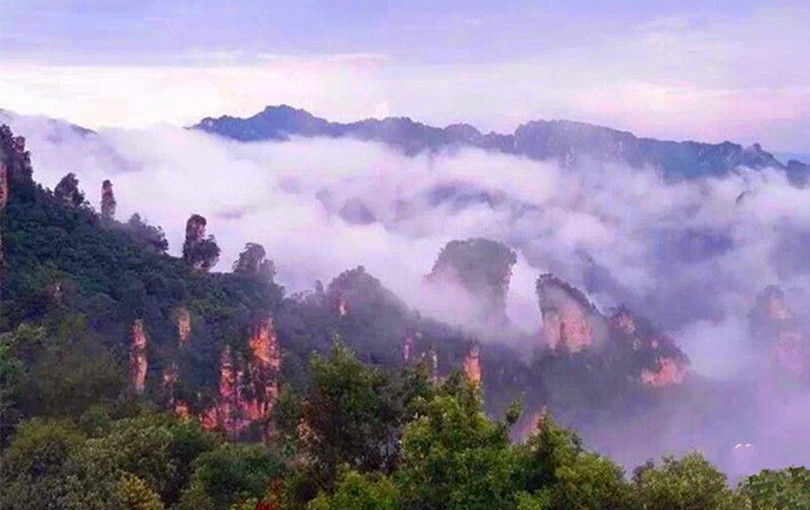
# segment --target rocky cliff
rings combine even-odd
[[[428,288],[436,290],[439,294],[460,298],[454,303],[460,316],[475,325],[490,328],[500,328],[508,323],[506,312],[506,299],[510,283],[512,267],[516,262],[516,253],[501,243],[486,239],[477,238],[460,241],[450,241],[441,251],[431,271],[424,279]]]
[[[769,285],[757,296],[755,305],[750,315],[750,325],[752,333],[760,348],[766,351],[766,369],[774,375],[796,381],[810,380],[810,337],[802,329],[797,316],[790,306],[782,289],[777,286]]]
[[[482,382],[482,371],[480,357],[480,348],[477,343],[473,343],[470,348],[464,360],[463,369],[468,380],[475,385],[480,385]]]
[[[674,340],[656,329],[646,320],[636,315],[625,307],[618,307],[609,315],[603,314],[581,291],[550,274],[544,274],[537,281],[537,292],[543,320],[542,336],[544,344],[554,352],[562,354],[574,354],[590,349],[603,354],[604,367],[608,370],[628,372],[624,376],[634,378],[646,386],[658,387],[683,383],[689,361]]]
[[[147,339],[143,320],[137,318],[132,325],[131,336],[130,365],[130,386],[134,392],[139,394],[144,392],[148,366],[147,355]]]
[[[604,319],[593,304],[589,302],[585,295],[577,289],[550,274],[544,274],[538,279],[536,288],[543,321],[542,335],[545,342],[551,349],[573,353],[578,352],[585,348],[593,345],[604,338]]]
[[[278,381],[281,364],[281,358],[277,336],[272,318],[266,316],[254,325],[247,340],[247,359],[234,355],[231,347],[227,346],[221,353],[220,366],[219,392],[215,405],[202,416],[203,425],[207,428],[221,430],[231,437],[237,438],[249,427],[254,424],[261,427],[263,439],[268,442],[273,432],[271,414],[278,395]]]

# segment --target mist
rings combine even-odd
[[[382,144],[341,139],[294,139],[288,142],[241,143],[167,125],[141,130],[104,129],[91,135],[47,119],[4,114],[0,119],[28,139],[37,181],[52,189],[67,172],[75,172],[90,203],[97,208],[103,179],[113,182],[121,222],[135,212],[165,230],[172,254],[180,254],[186,219],[195,212],[208,218],[208,233],[215,235],[223,254],[215,270],[228,271],[246,242],[262,243],[278,269],[277,281],[293,292],[312,288],[316,279],[326,283],[342,271],[361,265],[414,308],[456,324],[465,316],[424,291],[422,282],[443,246],[450,240],[483,237],[503,242],[517,252],[507,303],[509,319],[531,339],[541,326],[534,283],[540,273],[551,272],[586,292],[602,311],[624,302],[675,338],[691,360],[692,374],[712,381],[748,384],[755,417],[750,426],[766,444],[758,444],[757,467],[810,462],[810,449],[799,445],[810,433],[810,395],[806,388],[784,396],[764,382],[762,349],[751,337],[748,318],[758,293],[769,284],[779,284],[804,327],[809,320],[800,313],[810,307],[810,191],[792,187],[781,171],[740,169],[729,176],[670,182],[653,170],[589,162],[574,168],[472,149],[407,157]],[[681,401],[664,428],[647,443],[667,450],[738,441],[712,436],[713,424],[691,425],[687,423],[698,402]],[[746,463],[717,451],[705,452],[732,466]],[[619,441],[607,426],[604,441]]]

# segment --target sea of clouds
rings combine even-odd
[[[52,189],[67,172],[76,173],[91,205],[98,206],[102,180],[112,179],[118,204],[117,219],[124,221],[135,212],[165,230],[173,255],[180,252],[187,217],[193,213],[204,215],[223,252],[216,270],[227,271],[247,241],[262,243],[278,269],[277,280],[291,291],[310,289],[317,279],[327,283],[341,271],[361,265],[412,306],[452,321],[454,308],[437,306],[423,292],[422,277],[429,272],[441,247],[454,238],[486,237],[504,242],[518,253],[506,307],[516,326],[531,334],[542,325],[533,286],[538,274],[551,271],[586,292],[602,310],[625,302],[678,340],[698,374],[718,380],[755,381],[762,352],[749,337],[748,316],[757,295],[767,284],[779,284],[804,325],[810,304],[810,190],[792,187],[781,171],[741,169],[727,176],[687,181],[667,181],[653,169],[591,163],[574,168],[468,148],[408,157],[382,144],[341,139],[293,139],[287,142],[240,143],[169,125],[140,130],[104,129],[95,134],[81,133],[63,122],[4,113],[0,119],[28,139],[37,181]],[[778,434],[810,433],[810,397],[798,394],[790,404],[771,410],[788,418],[763,425]],[[790,435],[778,444],[790,446]]]

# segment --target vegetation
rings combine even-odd
[[[803,468],[761,472],[732,490],[723,475],[697,453],[643,466],[630,478],[611,460],[588,451],[577,436],[546,413],[526,440],[513,442],[513,430],[520,417],[516,406],[508,404],[531,379],[539,388],[533,399],[543,400],[551,383],[541,379],[510,350],[485,346],[484,386],[473,385],[451,367],[460,366],[472,340],[462,332],[414,313],[360,266],[305,295],[289,296],[273,280],[275,270],[261,245],[248,243],[231,273],[210,273],[213,252],[193,253],[200,243],[214,240],[193,228],[185,259],[168,256],[164,233],[135,215],[125,225],[115,221],[111,201],[102,218],[86,204],[74,175],[68,175],[54,193],[33,184],[22,142],[0,129],[0,155],[10,172],[10,200],[0,212],[3,247],[0,329],[0,509],[192,510],[511,509],[773,509],[810,507],[810,472]],[[283,354],[280,396],[273,411],[274,435],[267,445],[205,429],[199,419],[219,396],[219,359],[227,346],[238,360],[249,357],[247,339],[256,322],[271,313]],[[141,319],[148,339],[146,391],[135,395],[128,387],[132,324]],[[599,362],[574,357],[541,358],[535,365],[547,373],[586,378],[577,370]],[[180,307],[188,312],[191,328],[189,345],[180,347],[177,318]],[[630,391],[627,381],[599,380],[601,395]],[[414,342],[414,360],[403,365],[400,343],[410,335]],[[438,351],[439,374],[451,374],[436,381],[427,351]],[[174,394],[168,395],[164,375],[176,366]],[[191,415],[172,412],[172,400],[186,402]],[[600,397],[590,393],[571,397],[591,404]],[[492,282],[505,273],[495,270]]]

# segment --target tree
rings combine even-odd
[[[204,453],[197,459],[193,480],[190,486],[195,493],[184,494],[181,500],[185,506],[193,498],[200,500],[206,499],[199,491],[203,491],[216,509],[227,508],[236,503],[252,498],[261,499],[267,494],[271,481],[286,475],[286,467],[279,456],[261,445],[226,444],[215,450]]]
[[[402,440],[402,468],[396,473],[405,507],[419,509],[431,509],[438,508],[451,510],[496,508],[503,509],[516,508],[517,492],[515,482],[515,459],[511,448],[506,424],[493,422],[482,412],[479,390],[470,384],[462,374],[456,372],[440,389],[436,396],[422,400],[418,406],[417,417],[405,427]]]
[[[330,495],[322,493],[307,505],[307,510],[395,510],[399,508],[399,498],[398,487],[390,478],[379,474],[362,474],[355,471],[349,471],[341,474],[334,494]]]
[[[136,476],[129,473],[124,473],[120,479],[118,487],[119,497],[122,503],[127,510],[165,510],[165,507],[157,494],[154,493],[145,482]]]
[[[79,189],[79,182],[74,173],[69,173],[63,177],[54,189],[54,195],[58,198],[62,200],[68,205],[75,207],[80,207],[85,204],[85,196]]]
[[[266,259],[266,252],[262,245],[254,243],[247,243],[244,249],[235,263],[233,267],[233,272],[238,275],[256,279],[260,281],[271,281],[275,275],[275,268],[273,262]]]
[[[101,215],[104,220],[113,220],[115,216],[116,206],[117,205],[113,190],[112,184],[110,180],[106,180],[102,183],[101,206]]]
[[[392,379],[379,369],[359,362],[352,351],[341,344],[336,344],[330,358],[315,355],[311,362],[312,382],[303,402],[300,423],[304,424],[306,432],[302,441],[305,454],[313,460],[312,465],[318,475],[322,489],[331,489],[339,466],[343,464],[362,472],[391,469],[398,453],[396,433],[402,419],[400,402],[397,398]]]
[[[33,508],[45,510],[58,510],[67,492],[69,476],[66,466],[70,456],[82,446],[85,437],[68,422],[61,420],[33,420],[21,424],[9,448],[2,455],[2,491],[0,491],[0,506],[5,510],[22,510]]]
[[[750,477],[740,484],[739,492],[750,500],[752,510],[773,510],[790,509],[805,510],[810,509],[810,470],[804,467],[791,467],[780,470],[763,470],[758,474]]]
[[[645,510],[734,510],[745,508],[744,499],[734,494],[726,485],[726,477],[698,453],[691,453],[679,459],[674,457],[664,457],[661,467],[648,468],[639,473],[636,490],[640,503]]]

